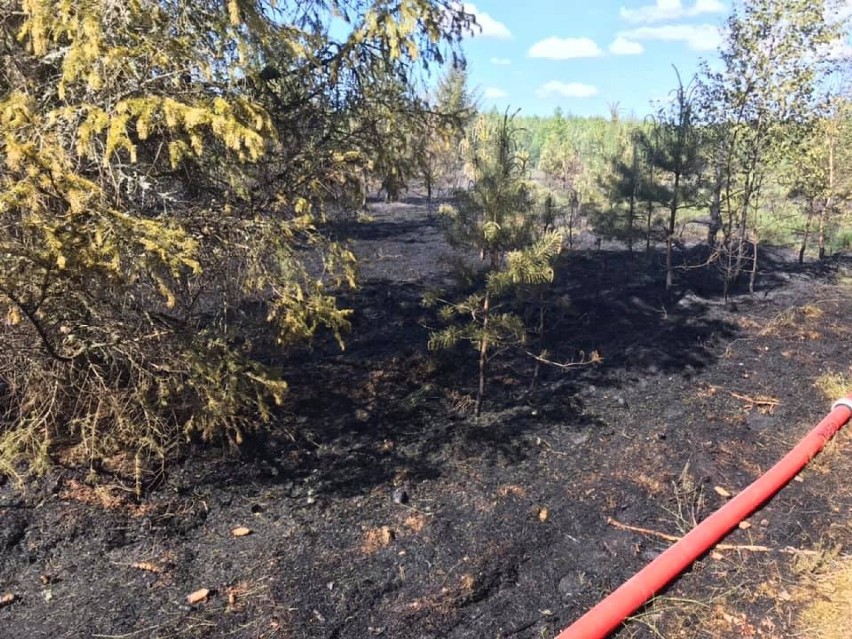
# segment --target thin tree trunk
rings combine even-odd
[[[747,232],[748,208],[748,201],[747,199],[742,208],[740,221],[738,231],[738,236],[737,257],[735,267],[735,271],[737,275],[742,272],[744,259],[745,259],[745,251]]]
[[[749,209],[751,205],[753,192],[753,175],[749,172],[744,186],[740,217],[738,221],[739,232],[737,252],[737,257],[735,270],[737,276],[742,272],[745,255],[745,247],[747,239],[749,213]]]
[[[538,332],[539,350],[543,351],[545,324],[544,293],[540,291],[539,300],[539,313]],[[529,390],[533,391],[537,383],[540,371],[540,367],[541,363],[539,359],[536,359],[535,362],[533,374]]]
[[[633,254],[633,240],[636,203],[639,186],[639,174],[638,155],[635,141],[634,139],[632,154],[632,163],[631,172],[632,188],[629,202],[628,223],[627,244],[629,253]]]
[[[829,153],[829,192],[826,201],[826,215],[831,215],[833,204],[834,204],[833,199],[835,187],[835,139],[830,136],[828,141]]]
[[[653,207],[649,201],[648,205],[646,225],[646,245],[645,249],[646,255],[650,255],[651,251],[651,227],[652,223]]]
[[[678,206],[678,193],[680,178],[680,172],[675,172],[672,199],[670,206],[670,214],[669,223],[666,241],[666,291],[670,291],[673,285],[673,244]]]
[[[749,284],[749,291],[752,296],[754,293],[754,286],[758,269],[758,251],[759,241],[756,236],[752,243],[753,245],[753,253],[752,268],[750,273]]]
[[[579,205],[575,205],[573,201],[569,204],[570,208],[570,211],[568,227],[568,238],[569,250],[573,250],[573,231]]]
[[[724,304],[727,306],[729,302],[730,288],[734,277],[733,270],[733,253],[729,250],[726,257],[727,263],[724,275],[723,292],[723,296]]]
[[[827,218],[830,213],[833,202],[834,178],[834,148],[833,139],[828,139],[829,155],[829,182],[828,184],[829,188],[825,203],[820,213],[819,224],[819,259],[822,260],[826,257],[826,236]]]
[[[361,176],[360,201],[360,210],[366,213],[368,210],[368,201],[369,179],[368,173],[366,168],[362,168]]]
[[[710,222],[708,228],[707,243],[710,248],[715,247],[717,235],[723,224],[722,220],[721,203],[722,179],[721,170],[717,170],[715,176],[715,182],[713,187],[711,207],[710,208]]]
[[[673,274],[672,251],[673,238],[671,234],[668,234],[666,240],[666,282],[665,287],[667,292],[673,287]]]
[[[813,202],[808,202],[808,212],[804,229],[802,241],[798,255],[798,263],[803,264],[805,252],[807,248],[807,244],[810,236],[810,231],[813,215]]]
[[[484,397],[486,384],[486,371],[488,359],[488,351],[489,343],[488,338],[490,302],[490,293],[486,292],[483,302],[483,317],[482,336],[480,340],[479,351],[479,383],[475,406],[475,417],[479,418],[481,414],[482,405]]]
[[[635,190],[631,194],[629,202],[628,222],[627,243],[628,251],[632,256],[633,250],[633,233],[635,213],[635,205],[636,195]]]
[[[832,200],[832,196],[834,193],[834,145],[829,139],[828,146],[828,195],[825,199],[823,206],[819,213],[819,259],[825,260],[825,234],[827,218],[831,210]]]
[[[729,304],[730,289],[736,275],[734,271],[734,253],[731,244],[733,240],[734,224],[733,214],[729,206],[728,217],[728,226],[724,230],[723,244],[725,265],[724,272],[723,297],[725,305]]]

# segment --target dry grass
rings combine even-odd
[[[404,524],[412,533],[416,534],[421,532],[428,522],[428,518],[424,515],[420,513],[410,514],[405,520]]]
[[[852,375],[841,373],[834,373],[830,372],[820,376],[815,380],[814,385],[826,399],[833,401],[852,393]]]
[[[800,307],[791,307],[784,310],[768,321],[752,319],[745,317],[740,319],[738,323],[744,328],[757,330],[757,334],[761,336],[779,336],[783,334],[787,334],[791,331],[794,336],[802,340],[816,340],[822,336],[819,332],[807,329],[807,325],[812,321],[819,319],[825,313],[819,307],[811,304],[807,304]]]
[[[498,488],[496,492],[497,496],[503,498],[510,496],[525,497],[527,493],[527,490],[521,486],[515,485],[503,485]]]
[[[806,587],[808,604],[799,618],[800,635],[809,639],[847,639],[850,635],[850,627],[852,627],[852,559],[834,561],[830,571],[816,578]]]
[[[803,306],[798,309],[799,313],[805,317],[815,319],[820,317],[823,315],[823,311],[817,306],[808,304]]]
[[[389,526],[383,526],[382,527],[369,529],[364,533],[362,541],[361,549],[363,553],[368,555],[373,554],[379,550],[386,547],[392,543],[395,538],[395,533]]]
[[[70,479],[66,484],[60,495],[61,499],[69,501],[73,501],[101,507],[110,510],[129,507],[127,495],[121,493],[113,486],[102,486],[104,485],[90,486],[74,479]]]

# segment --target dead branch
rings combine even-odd
[[[770,553],[774,552],[787,554],[815,556],[821,554],[819,551],[797,549],[792,547],[776,548],[760,545],[718,544],[713,547],[714,550],[730,550],[752,552],[765,552]],[[658,531],[622,523],[608,516],[607,521],[608,524],[620,530],[630,531],[659,538],[671,542],[679,542],[683,537],[668,534]]]
[[[597,351],[592,351],[587,360],[585,353],[581,352],[579,361],[561,363],[550,360],[540,355],[536,355],[528,350],[523,352],[537,362],[556,367],[564,370],[584,366],[601,363],[603,359]]]
[[[731,391],[728,393],[733,397],[746,403],[746,408],[750,409],[756,406],[761,409],[764,409],[770,413],[780,404],[780,401],[774,398],[760,395],[755,397]]]

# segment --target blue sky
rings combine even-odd
[[[717,67],[721,29],[736,0],[522,0],[477,0],[463,3],[466,11],[475,15],[482,31],[464,41],[472,85],[479,90],[481,109],[521,108],[523,114],[549,115],[559,106],[564,112],[582,116],[609,115],[609,105],[617,104],[624,117],[641,118],[657,109],[653,106],[669,99],[677,85],[674,64],[686,84],[698,70],[701,58]],[[836,59],[852,60],[852,22],[847,22],[846,36],[829,48]],[[852,0],[831,0],[825,14],[844,21],[852,19]]]
[[[729,13],[730,0],[509,0],[478,0],[464,3],[467,10],[475,14],[483,30],[480,34],[466,40],[464,47],[469,65],[471,84],[479,90],[482,109],[522,108],[522,114],[550,115],[557,106],[576,115],[609,115],[608,104],[617,102],[625,117],[632,113],[639,118],[652,111],[651,101],[665,99],[677,83],[672,64],[677,66],[685,83],[696,73],[700,58],[716,59],[720,27]]]

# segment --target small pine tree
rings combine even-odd
[[[464,146],[473,178],[471,190],[456,192],[457,207],[443,206],[441,212],[446,222],[446,233],[451,244],[462,249],[478,251],[486,265],[484,286],[460,302],[446,302],[440,313],[445,322],[460,317],[470,318],[466,324],[454,324],[432,334],[428,345],[432,349],[452,347],[462,340],[471,343],[478,353],[479,376],[474,415],[480,416],[486,387],[487,369],[491,353],[502,347],[523,344],[527,337],[523,321],[514,313],[501,311],[506,294],[522,285],[550,282],[554,275],[553,262],[562,249],[562,235],[554,230],[544,230],[536,219],[534,198],[526,177],[526,162],[516,145],[513,118],[507,114],[497,121],[482,117],[475,124]]]
[[[700,141],[693,112],[692,84],[684,86],[676,69],[678,86],[672,103],[659,112],[656,122],[658,144],[656,153],[649,158],[664,180],[661,185],[663,196],[661,200],[669,211],[666,222],[666,291],[671,290],[674,281],[673,250],[677,218],[680,210],[694,201],[697,193],[704,162],[700,154]]]

